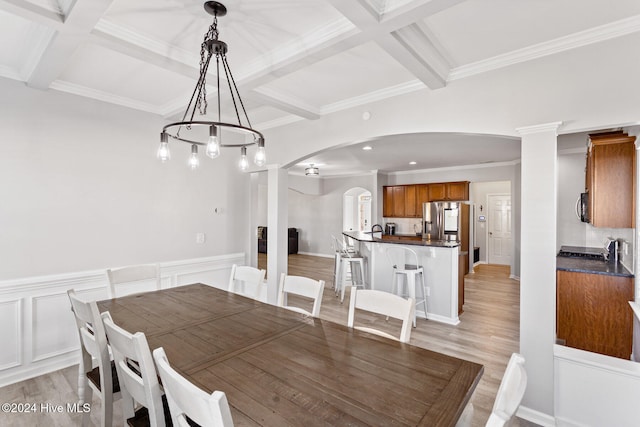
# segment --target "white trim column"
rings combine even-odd
[[[267,226],[268,238],[267,247],[267,302],[273,304],[277,303],[278,284],[281,273],[287,273],[288,263],[288,238],[287,234],[288,216],[288,171],[275,165],[269,165],[268,170],[268,202],[267,211],[268,215]]]
[[[519,413],[529,411],[554,416],[554,363],[553,348],[555,340],[555,309],[556,253],[557,179],[557,131],[562,122],[554,122],[516,129],[521,136],[521,236],[520,303],[520,351],[526,359],[526,369],[529,374],[527,388]]]
[[[256,268],[258,267],[257,237],[258,221],[258,208],[259,178],[260,180],[259,172],[254,172],[250,174],[249,197],[249,216],[250,226],[248,248],[248,252],[246,258],[247,265]]]

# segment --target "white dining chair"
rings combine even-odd
[[[111,361],[107,339],[102,319],[95,301],[87,302],[79,299],[73,289],[67,292],[75,316],[81,344],[81,357],[79,369],[78,391],[80,403],[91,403],[93,391],[99,396],[102,402],[101,409],[101,426],[112,426],[113,402],[121,398],[121,394],[115,364]],[[90,412],[83,413],[82,425],[87,426],[90,422]]]
[[[248,297],[256,300],[260,300],[260,296],[266,272],[265,270],[256,268],[249,266],[240,266],[233,264],[228,286],[228,291],[234,293]]]
[[[360,330],[378,335],[405,343],[409,343],[412,328],[411,323],[414,315],[415,307],[414,300],[410,298],[406,299],[394,294],[377,290],[358,289],[354,285],[351,290],[350,302],[348,316],[348,326]],[[355,322],[355,314],[356,310],[362,310],[379,314],[389,317],[401,320],[402,325],[399,337],[394,336],[386,332],[374,328],[362,326],[354,326]]]
[[[164,350],[161,346],[153,351],[153,356],[168,400],[173,426],[188,427],[192,424],[187,423],[187,417],[202,427],[233,427],[233,422],[229,405],[225,393],[221,391],[214,391],[211,395],[205,392],[186,379],[171,367]]]
[[[514,416],[521,403],[526,389],[527,381],[527,374],[525,368],[525,359],[520,353],[512,353],[504,374],[496,396],[492,411],[484,427],[502,427],[507,426]],[[473,411],[473,405],[469,402],[455,427],[469,427],[472,425]]]
[[[277,305],[312,317],[319,317],[325,282],[322,280],[316,280],[299,276],[290,276],[282,273],[280,280]],[[305,309],[300,307],[288,304],[288,295],[295,295],[312,300],[313,304],[311,311]]]
[[[102,316],[104,326],[113,354],[122,394],[122,406],[125,425],[141,426],[146,425],[153,427],[164,427],[166,423],[165,416],[169,416],[168,405],[163,404],[163,392],[160,386],[154,361],[145,334],[140,332],[132,334],[115,324],[112,319],[109,312],[104,312]]]
[[[143,264],[106,270],[109,286],[110,298],[114,298],[124,296],[129,294],[142,292],[152,290],[161,290],[161,285],[160,270],[158,264]],[[117,292],[118,288],[121,291]]]
[[[413,299],[416,303],[416,307],[422,304],[424,309],[425,317],[427,316],[427,293],[423,267],[419,263],[418,254],[412,249],[398,245],[388,244],[385,250],[385,254],[393,269],[392,286],[392,293],[402,296],[407,296]],[[414,310],[413,326],[416,327],[416,315]],[[418,299],[417,294],[421,294],[421,299]]]

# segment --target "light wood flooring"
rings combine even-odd
[[[509,279],[508,267],[492,265],[478,265],[473,273],[465,277],[465,306],[458,326],[451,326],[418,318],[417,327],[412,331],[411,344],[482,364],[485,368],[484,374],[471,400],[474,407],[472,427],[484,426],[492,407],[503,374],[510,354],[519,350],[519,282]],[[41,413],[40,403],[63,405],[77,401],[77,365],[25,381],[0,388],[0,403],[35,403],[39,406],[36,414],[10,414],[0,411],[0,426],[61,426],[80,425],[81,415],[72,413]],[[322,318],[346,325],[348,309],[348,295],[342,305],[332,290],[333,259],[297,254],[289,256],[289,274],[309,277],[319,280],[324,280],[326,284],[321,311]],[[377,328],[395,329],[398,325],[370,316],[366,321],[376,324]],[[94,396],[91,418],[95,426],[99,424],[99,399]],[[114,405],[114,425],[120,425],[122,414],[119,402]],[[512,426],[535,426],[535,424],[517,418]],[[266,268],[266,255],[259,254],[259,267]]]

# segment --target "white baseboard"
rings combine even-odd
[[[335,255],[325,254],[318,253],[304,252],[300,252],[299,250],[298,254],[304,255],[315,256],[326,258],[334,258]]]
[[[544,427],[556,427],[556,421],[554,417],[550,415],[528,408],[529,407],[520,406],[516,414],[516,416]]]
[[[100,300],[108,298],[108,288],[105,269],[45,276],[32,277],[0,281],[0,301],[1,309],[0,336],[5,337],[0,355],[0,387],[65,368],[79,362],[79,338],[66,290],[75,289],[81,297],[92,300]],[[164,289],[197,282],[226,289],[232,264],[245,265],[245,253],[233,253],[216,256],[160,263],[161,284]]]

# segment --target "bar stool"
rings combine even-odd
[[[350,249],[346,244],[342,243],[337,239],[335,239],[336,247],[340,248],[339,252],[336,252],[335,271],[334,279],[336,296],[340,291],[341,295],[341,302],[343,302],[346,286],[346,281],[350,279],[351,285],[365,289],[364,259],[360,254]]]
[[[416,252],[412,249],[401,246],[396,246],[391,244],[386,248],[385,253],[393,268],[392,293],[402,296],[407,295],[416,302],[416,307],[420,304],[424,304],[424,308],[425,318],[427,315],[427,294],[423,268],[418,262],[418,257]],[[417,284],[416,277],[419,277],[423,299],[418,300],[416,296],[416,290]],[[398,288],[398,281],[400,277],[402,289],[406,284],[406,291]],[[416,315],[414,310],[413,326],[416,327]]]

